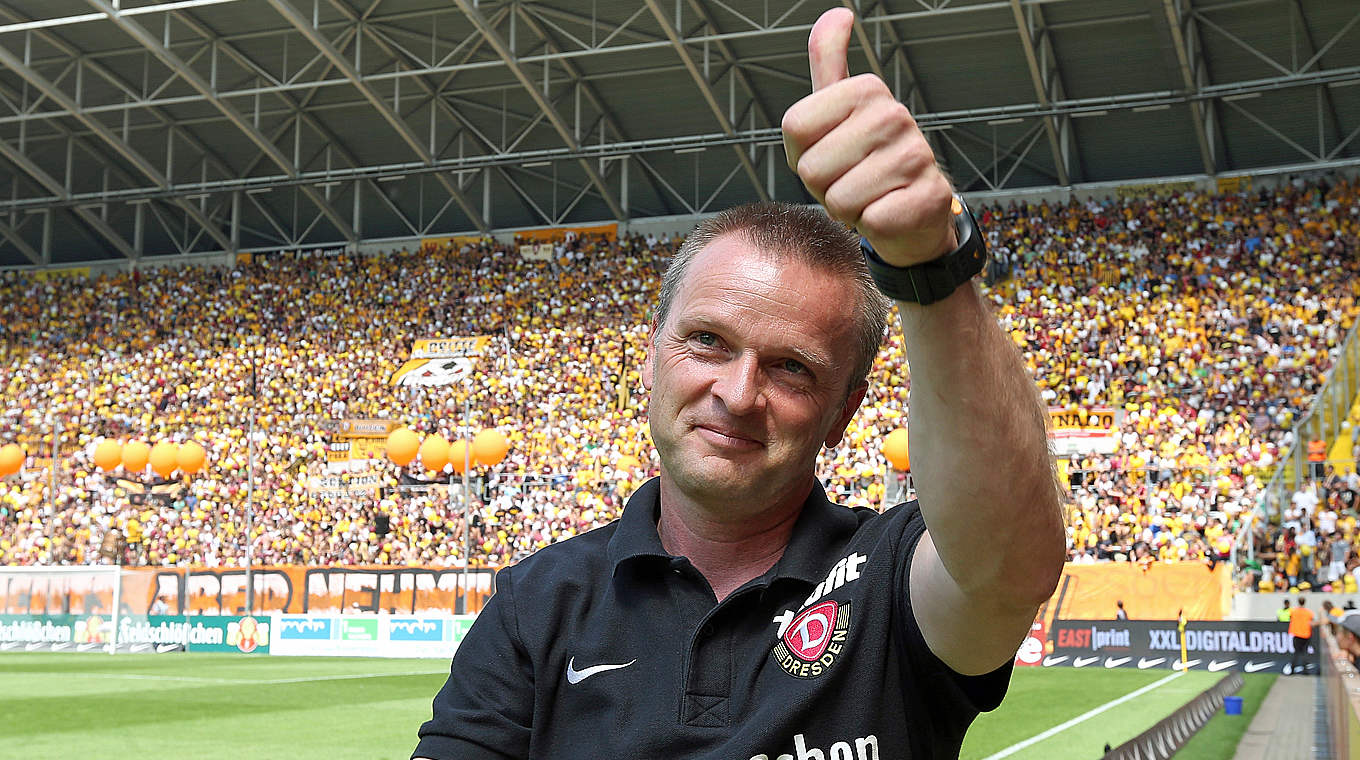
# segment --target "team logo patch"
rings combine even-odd
[[[833,600],[827,600],[804,610],[791,621],[784,634],[772,650],[771,655],[784,671],[798,678],[815,678],[832,666],[845,646],[850,622],[850,602],[838,603]]]

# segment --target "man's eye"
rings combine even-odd
[[[795,360],[787,359],[782,364],[782,369],[787,372],[794,374],[804,374],[808,371],[805,365]]]
[[[715,346],[718,342],[716,335],[706,332],[695,333],[694,340],[705,346]]]

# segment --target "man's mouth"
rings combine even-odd
[[[765,447],[762,442],[731,428],[702,424],[696,424],[694,428],[703,440],[718,448],[742,450],[753,450]]]

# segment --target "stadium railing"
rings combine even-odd
[[[1290,495],[1308,481],[1307,443],[1312,440],[1320,439],[1328,443],[1328,449],[1343,431],[1343,426],[1360,385],[1360,322],[1356,323],[1342,343],[1335,361],[1328,371],[1323,384],[1307,414],[1294,427],[1295,434],[1290,447],[1263,492],[1259,508],[1267,516],[1289,501]]]

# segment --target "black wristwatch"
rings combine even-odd
[[[973,215],[961,197],[955,193],[952,210],[959,244],[953,251],[936,259],[906,267],[893,266],[883,261],[866,238],[861,237],[861,248],[867,262],[870,273],[881,292],[894,300],[928,305],[943,299],[983,270],[987,258],[986,247]]]

